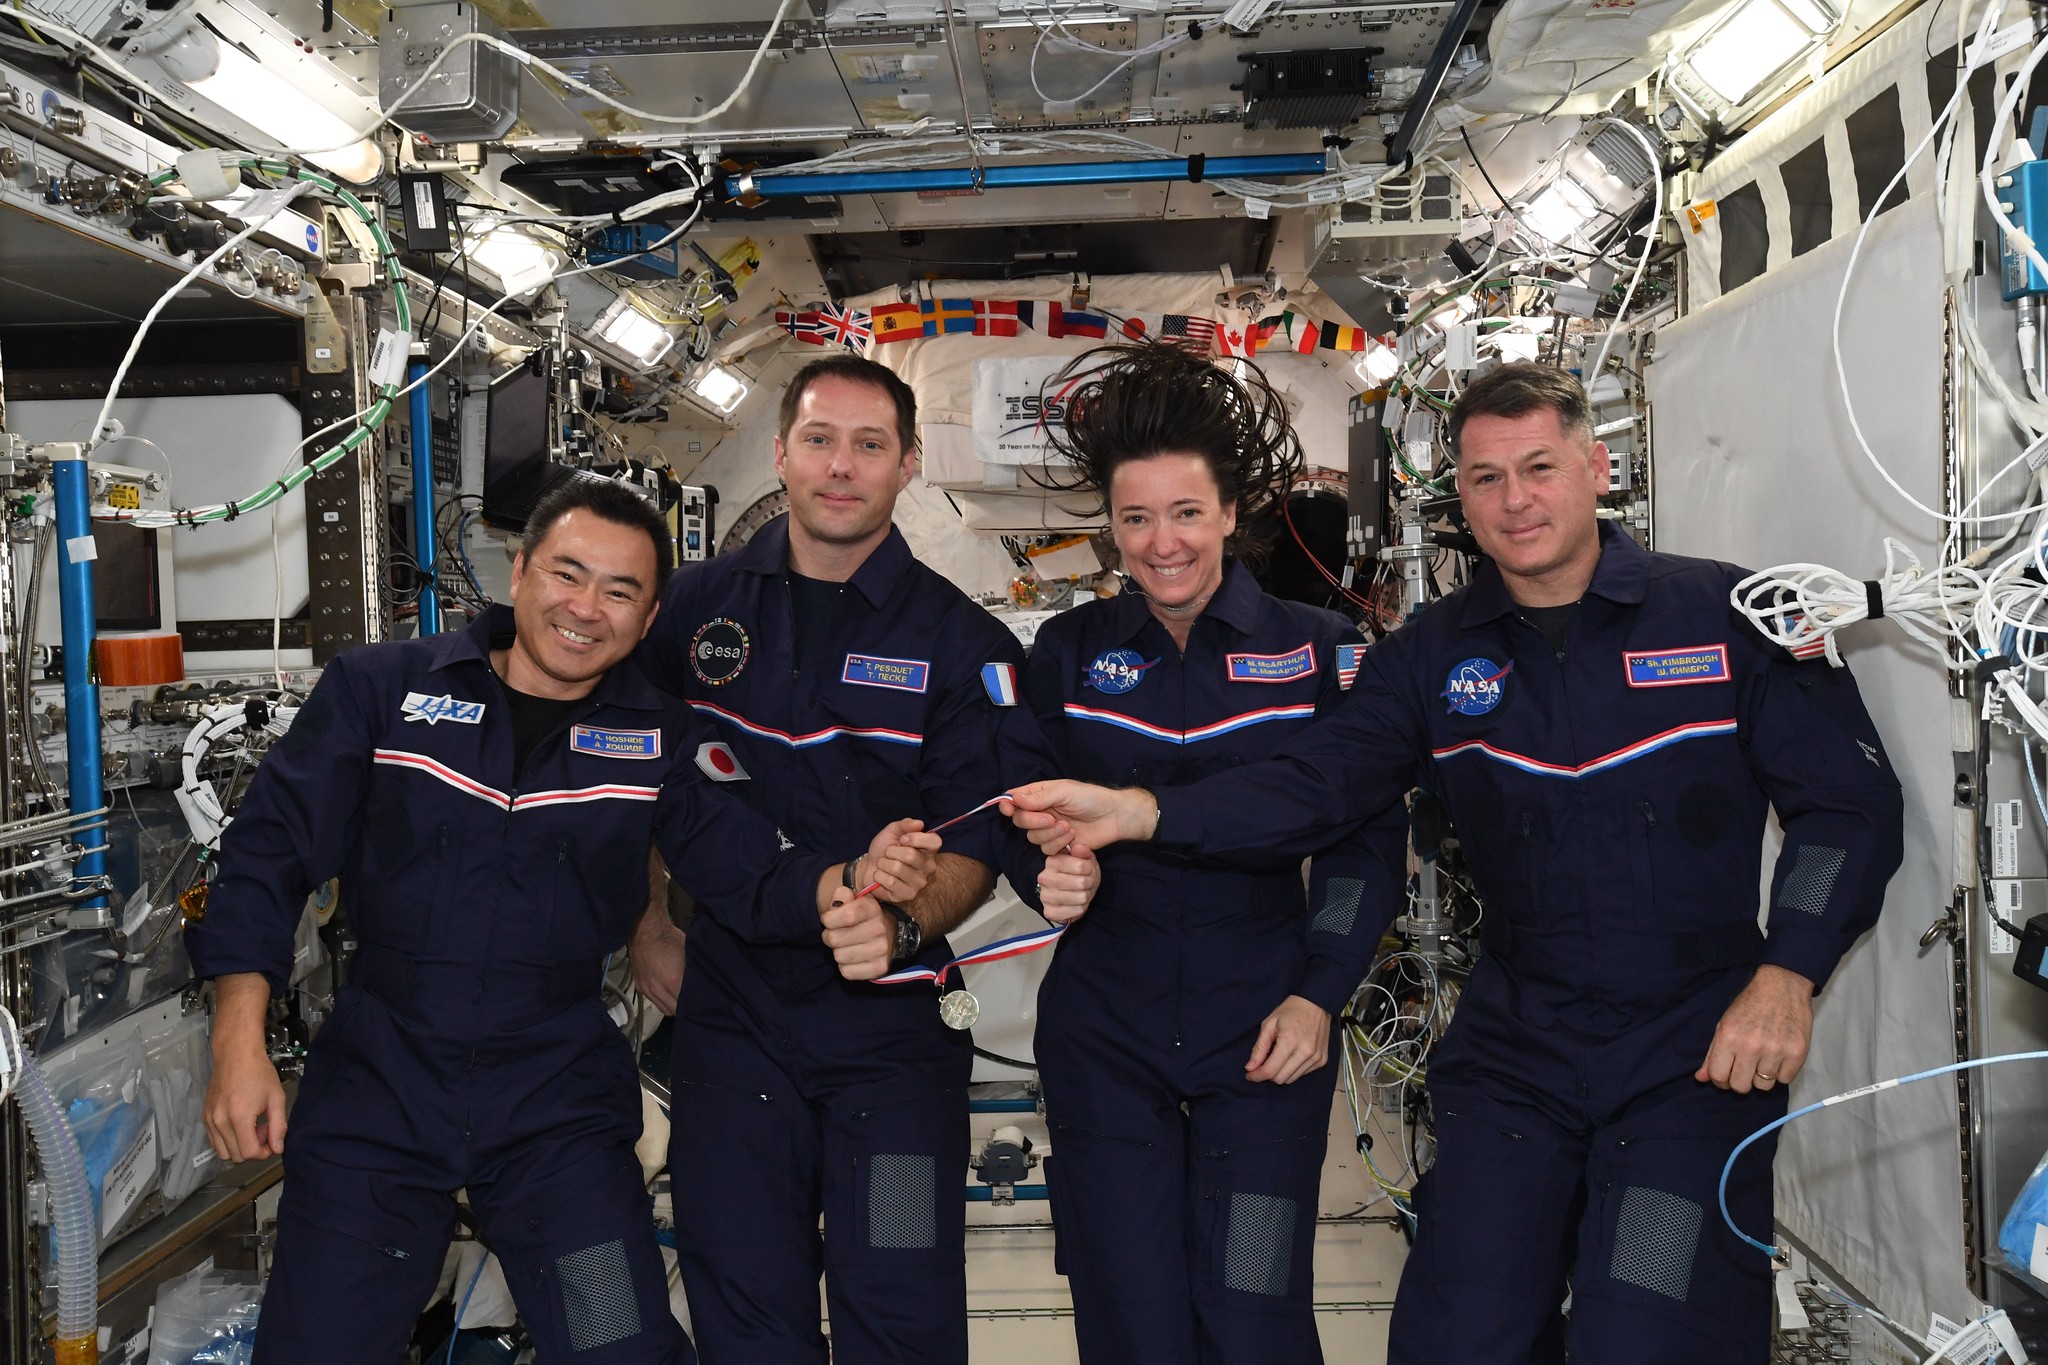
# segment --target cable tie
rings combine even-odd
[[[1980,659],[1974,666],[1972,671],[1979,682],[1988,681],[1998,673],[2016,667],[2016,662],[2007,655],[2001,653]]]
[[[1881,580],[1867,580],[1862,583],[1866,597],[1867,619],[1872,620],[1882,619],[1885,614],[1883,605]]]
[[[1187,159],[1187,173],[1190,182],[1198,184],[1202,182],[1205,171],[1206,158],[1205,154],[1197,152],[1190,155]]]
[[[225,510],[224,521],[233,522],[238,516],[240,510],[236,502],[230,501],[224,504]]]

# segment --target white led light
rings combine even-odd
[[[1551,243],[1564,243],[1580,230],[1600,209],[1593,197],[1568,176],[1559,176],[1521,215],[1522,224]]]
[[[659,324],[622,300],[622,305],[600,329],[599,334],[602,339],[650,366],[671,348],[676,338]]]
[[[1827,16],[1809,0],[1749,0],[1688,53],[1687,62],[1694,74],[1731,107],[1740,105],[1808,48],[1828,28]]]
[[[494,225],[467,240],[469,259],[497,276],[508,294],[520,295],[543,284],[561,267],[562,258],[546,244],[512,228]]]
[[[337,151],[309,152],[308,159],[346,180],[360,184],[375,179],[383,167],[382,153],[370,138],[355,139],[355,130],[344,120],[230,43],[220,43],[210,34],[195,30],[198,39],[213,43],[218,54],[211,74],[187,83],[194,92],[287,148],[342,148]],[[204,62],[172,63],[170,69],[203,70]]]
[[[711,365],[691,383],[691,387],[696,396],[710,408],[722,414],[728,414],[734,411],[747,394],[749,386],[739,375],[723,366]]]
[[[1374,385],[1380,385],[1390,381],[1400,368],[1400,359],[1395,351],[1382,343],[1374,342],[1361,353],[1355,364],[1355,370],[1362,378]]]

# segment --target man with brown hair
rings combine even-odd
[[[905,906],[877,905],[857,923],[783,943],[748,942],[725,930],[713,908],[692,920],[676,1013],[671,1164],[682,1274],[706,1365],[825,1365],[817,1282],[824,1273],[835,1365],[966,1362],[964,1202],[971,1036],[943,1022],[930,984],[868,985],[893,968],[941,968],[952,958],[943,938],[989,896],[999,866],[1051,915],[1078,915],[1095,883],[1093,858],[1084,853],[1041,860],[992,811],[946,831],[931,884]],[[676,575],[645,651],[657,679],[715,725],[720,742],[706,769],[800,844],[857,855],[852,835],[872,819],[921,818],[929,829],[977,807],[1015,783],[1056,772],[1014,683],[1023,653],[1011,633],[910,552],[891,515],[916,466],[915,396],[891,370],[851,354],[812,362],[793,378],[782,401],[775,458],[791,507],[742,549]],[[672,989],[682,958],[662,906],[652,907],[634,941],[636,971],[657,998]]]
[[[1389,1359],[1399,1365],[1549,1365],[1564,1358],[1558,1311],[1569,1289],[1572,1365],[1763,1365],[1769,1351],[1769,1263],[1721,1223],[1716,1184],[1732,1146],[1779,1115],[1810,1041],[1813,994],[1875,917],[1903,851],[1901,792],[1848,671],[1794,660],[1733,613],[1728,596],[1742,569],[1647,551],[1596,514],[1608,471],[1580,382],[1554,367],[1514,363],[1489,372],[1465,390],[1450,421],[1459,495],[1486,560],[1470,586],[1435,604],[1367,654],[1345,705],[1274,759],[1181,788],[1116,791],[1057,781],[1017,792],[1018,821],[1048,842],[1146,840],[1237,865],[1318,851],[1413,785],[1447,804],[1486,906],[1481,957],[1427,1074],[1437,1160],[1416,1191],[1418,1228],[1393,1315]],[[1741,1226],[1771,1227],[1771,1143],[1766,1139],[1734,1170],[1726,1200]],[[1785,834],[1762,933],[1757,902],[1765,817],[1774,809]]]

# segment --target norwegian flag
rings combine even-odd
[[[856,351],[864,348],[872,339],[870,316],[866,310],[850,309],[828,304],[813,314],[822,339]]]
[[[1162,319],[1158,339],[1163,344],[1171,345],[1205,356],[1212,348],[1216,335],[1216,325],[1213,320],[1185,315],[1167,314]]]
[[[775,323],[792,337],[807,344],[822,345],[827,339],[827,334],[821,325],[819,313],[809,311],[795,312],[787,310],[778,310],[775,314]]]

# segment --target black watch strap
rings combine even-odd
[[[880,903],[896,920],[896,931],[891,961],[895,963],[905,962],[915,957],[922,946],[922,928],[911,914],[899,906],[885,901]]]

